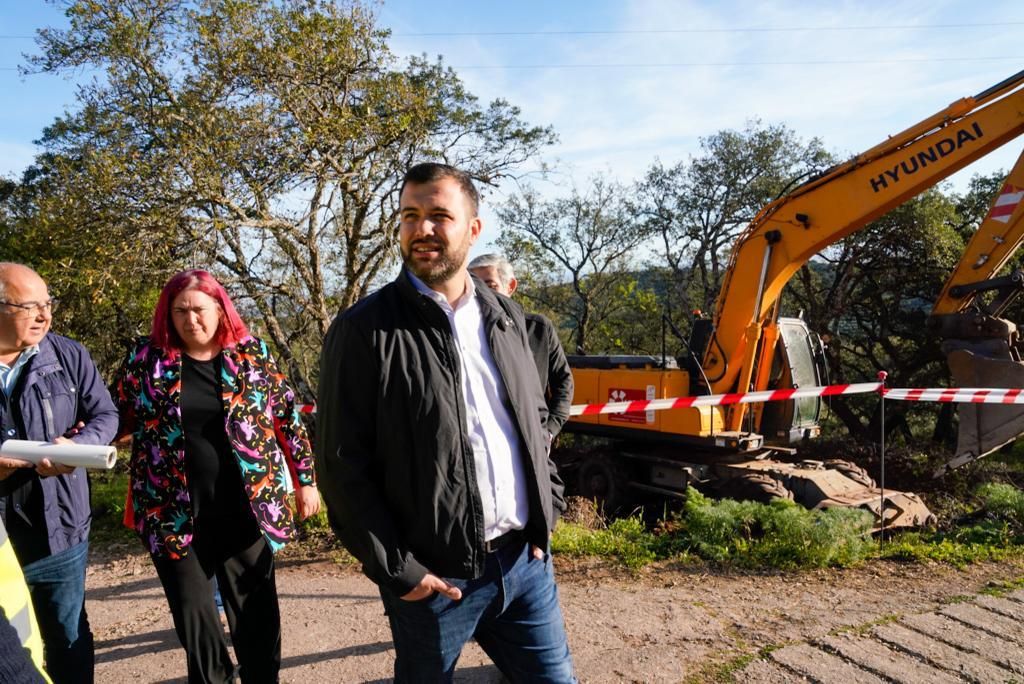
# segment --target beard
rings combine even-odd
[[[409,244],[407,249],[402,249],[403,262],[407,269],[425,284],[429,286],[443,283],[449,280],[459,272],[465,264],[469,249],[469,237],[468,233],[463,244],[454,246],[446,245],[438,241],[426,240],[417,240]],[[428,262],[418,261],[412,258],[413,253],[417,246],[429,246],[437,250],[439,254],[435,260]]]

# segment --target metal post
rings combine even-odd
[[[878,378],[881,384],[879,389],[880,397],[880,488],[881,495],[880,508],[881,521],[880,536],[880,545],[884,547],[885,539],[885,526],[886,522],[885,515],[885,382],[887,375],[886,371],[878,371]]]

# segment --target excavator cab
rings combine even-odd
[[[804,320],[800,318],[780,318],[777,322],[780,334],[779,342],[776,346],[770,379],[767,389],[785,389],[828,385],[822,341],[820,337],[808,328]],[[764,404],[759,430],[765,437],[766,442],[779,445],[792,444],[817,437],[820,433],[820,418],[822,403],[820,397],[808,397],[790,401]]]

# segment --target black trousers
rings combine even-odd
[[[198,529],[188,556],[179,560],[153,557],[154,563],[171,610],[177,635],[186,653],[189,684],[219,684],[231,681],[235,673],[214,599],[213,576],[217,580],[239,666],[239,674],[243,683],[277,682],[281,659],[281,630],[272,551],[258,531],[256,540],[235,530],[235,538],[216,533],[201,539]]]

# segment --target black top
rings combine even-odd
[[[185,441],[185,458],[189,477],[188,487],[197,531],[212,524],[223,523],[248,519],[248,502],[245,496],[239,467],[231,449],[227,434],[220,382],[222,363],[220,354],[208,361],[199,361],[182,354],[180,408]]]
[[[317,474],[331,524],[340,540],[362,564],[365,573],[385,590],[399,596],[409,592],[429,570],[443,577],[471,578],[481,576],[485,562],[482,506],[467,434],[456,339],[444,311],[431,298],[419,292],[404,269],[398,279],[366,297],[335,318],[324,341],[321,362],[316,439]],[[562,483],[547,456],[546,414],[535,365],[526,341],[524,316],[518,304],[493,292],[477,279],[475,286],[486,341],[507,392],[505,406],[516,426],[530,511],[524,534],[528,542],[543,548],[564,506]]]
[[[553,323],[543,315],[526,313],[525,317],[527,338],[535,363],[548,410],[546,426],[552,437],[557,436],[570,415],[570,411],[573,395],[573,376]]]

